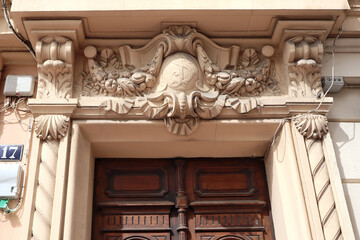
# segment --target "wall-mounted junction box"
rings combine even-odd
[[[21,96],[25,97],[28,96],[32,96],[34,92],[35,79],[34,76],[28,75],[8,75],[5,81],[4,94],[6,97],[11,96]]]
[[[328,91],[331,93],[335,93],[340,91],[344,85],[345,84],[343,78],[344,77],[340,77],[336,76],[338,77],[334,77],[334,82],[330,90]],[[332,82],[332,77],[330,76],[324,76],[322,79],[322,86],[325,93],[330,87]]]
[[[13,199],[17,199],[19,195],[20,189],[20,185],[21,175],[22,169],[20,164],[1,163],[0,166],[0,199],[2,198]]]

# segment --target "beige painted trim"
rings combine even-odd
[[[27,175],[28,177],[26,191],[24,201],[24,211],[29,212],[24,215],[29,217],[22,222],[26,223],[23,233],[23,239],[31,239],[32,232],[32,227],[34,212],[35,203],[36,195],[36,189],[38,182],[38,176],[40,159],[41,151],[41,142],[39,138],[34,134],[32,138],[31,149],[31,154],[29,164],[29,170]]]
[[[92,209],[94,160],[91,153],[91,145],[89,140],[83,134],[78,124],[73,124],[72,132],[72,136],[70,148],[69,176],[68,179],[68,188],[66,200],[65,220],[63,240],[80,239],[91,239],[91,233]]]
[[[324,233],[323,233],[321,221],[318,208],[318,204],[314,187],[313,179],[309,163],[306,146],[305,147],[304,137],[297,131],[296,127],[292,124],[292,136],[294,143],[295,148],[297,157],[297,163],[299,168],[301,179],[302,186],[304,193],[304,197],[305,201],[312,234],[312,239],[325,239]]]
[[[51,233],[50,238],[52,240],[62,239],[65,210],[66,196],[68,163],[69,155],[68,151],[70,138],[69,137],[70,133],[68,131],[66,136],[60,140],[58,154],[56,174],[55,187],[52,215]]]
[[[311,234],[309,222],[307,218],[304,196],[302,189],[302,184],[300,178],[294,146],[291,136],[292,136],[289,124],[286,122],[280,134],[271,148],[268,157],[265,161],[266,172],[272,211],[272,215],[275,231],[276,239],[290,239],[294,240],[299,239],[321,239],[319,238],[313,238]]]
[[[242,148],[245,143],[262,148],[264,139],[269,144],[279,122],[278,120],[247,120],[219,120],[205,122],[209,124],[205,129],[215,133],[210,137],[206,135],[208,131],[195,132],[195,136],[181,137],[171,135],[163,128],[161,121],[148,121],[140,120],[136,121],[86,120],[86,121],[73,121],[72,135],[70,149],[70,156],[68,190],[65,217],[64,240],[77,240],[90,239],[91,228],[93,185],[94,161],[95,157],[131,157],[128,152],[118,151],[119,146],[124,145],[131,150],[133,157],[145,157],[140,151],[144,151],[147,157],[173,157],[178,156],[178,150],[186,156],[209,156],[209,151],[201,147],[210,143],[221,145],[224,140],[222,136],[217,136],[216,129],[223,128],[225,124],[230,124],[233,130],[227,133],[227,139],[225,143],[233,148]],[[286,151],[286,162],[272,161],[273,157],[265,161],[272,204],[272,212],[275,222],[275,232],[277,239],[311,239],[310,233],[301,186],[294,149],[291,139],[291,132],[287,123],[285,127],[286,137],[280,137],[281,145],[278,141],[274,147],[279,151]],[[268,131],[264,131],[264,135],[260,137],[254,134],[259,125],[267,127]],[[162,147],[162,153],[152,148],[154,140],[157,144],[167,143],[166,147]],[[103,151],[103,147],[107,145],[113,146]],[[103,134],[97,134],[100,128]],[[266,147],[261,151],[264,155]],[[137,151],[134,150],[133,146],[137,146]],[[230,156],[223,152],[223,156]],[[186,146],[182,143],[191,143]],[[234,157],[237,152],[232,152]],[[240,150],[238,156],[242,156]],[[137,129],[136,134],[132,133]],[[241,131],[246,132],[241,135]]]
[[[357,184],[355,183],[360,183],[360,179],[342,179],[342,183],[351,183],[349,184],[354,183]]]

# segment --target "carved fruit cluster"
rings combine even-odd
[[[85,95],[106,95],[126,97],[137,96],[142,96],[142,93],[145,89],[153,87],[156,81],[155,72],[155,67],[153,63],[151,63],[141,69],[135,70],[130,66],[122,66],[116,57],[114,51],[110,49],[105,49],[101,51],[100,58],[100,65],[94,59],[90,59],[89,64],[89,72],[91,75],[84,84],[84,89]]]
[[[204,68],[206,81],[211,86],[213,86],[220,91],[221,94],[225,94],[239,96],[256,96],[263,92],[267,87],[270,69],[270,60],[266,58],[262,60],[259,59],[255,50],[253,49],[246,49],[243,54],[239,65],[237,70],[222,70],[218,67],[212,63],[210,59],[204,59],[206,63]]]

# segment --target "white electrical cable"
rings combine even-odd
[[[5,1],[6,0],[1,0],[1,3],[3,8],[4,16],[8,26],[12,31],[17,38],[23,43],[35,60],[37,63],[36,54],[29,41],[30,40],[25,39],[22,35],[15,30],[9,18],[7,7]]]
[[[2,211],[2,215],[6,215],[11,214],[17,211],[21,207],[24,195],[25,185],[27,173],[27,168],[29,147],[30,145],[32,134],[33,123],[34,121],[33,117],[30,117],[29,124],[24,123],[21,119],[18,111],[28,112],[28,110],[20,109],[18,108],[19,104],[25,100],[27,98],[15,98],[9,97],[11,98],[7,99],[6,103],[3,109],[6,110],[10,108],[14,110],[15,111],[16,121],[12,122],[8,121],[10,119],[6,120],[2,120],[0,121],[9,124],[20,124],[23,130],[29,133],[28,135],[27,144],[25,150],[24,160],[23,167],[23,182],[22,186],[20,190],[21,191],[21,195],[16,206],[14,208],[10,208],[6,207],[5,209],[0,209]],[[23,127],[23,124],[24,125],[28,126],[27,127],[26,131]]]
[[[308,114],[313,112],[317,112],[322,105],[325,98],[329,92],[332,87],[333,87],[335,75],[335,50],[336,42],[342,33],[343,31],[343,25],[341,25],[338,34],[333,41],[331,53],[332,53],[332,58],[331,77],[332,81],[330,86],[324,94],[321,99],[320,102],[317,107],[305,113]],[[276,139],[283,125],[289,120],[293,120],[302,116],[300,115],[283,118],[276,129],[271,142],[270,143],[267,148],[264,157],[264,159],[266,159],[271,148],[275,142]]]

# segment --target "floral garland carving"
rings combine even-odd
[[[102,105],[106,111],[111,111],[121,114],[126,114],[136,105],[145,116],[151,119],[164,119],[165,125],[170,132],[179,135],[188,135],[196,129],[199,123],[199,119],[211,119],[218,116],[226,104],[239,113],[246,113],[260,106],[254,98],[239,99],[239,97],[251,97],[260,95],[267,89],[274,90],[275,81],[271,79],[271,54],[267,56],[260,56],[255,49],[249,48],[243,50],[240,57],[240,47],[221,48],[199,33],[194,29],[187,26],[171,26],[141,49],[134,50],[127,46],[119,47],[119,54],[108,48],[101,50],[99,55],[95,47],[90,46],[85,49],[84,53],[88,60],[87,70],[83,82],[82,96],[107,96],[112,98],[103,102]],[[209,47],[230,59],[225,70],[211,60],[206,51]],[[149,63],[144,65],[145,59],[149,59]],[[272,46],[267,46],[268,50],[273,50]]]
[[[151,62],[145,66],[139,69],[134,69],[130,66],[122,66],[115,56],[114,51],[108,48],[101,51],[100,64],[95,61],[94,59],[97,55],[95,47],[90,46],[85,49],[85,54],[89,61],[88,65],[92,79],[85,83],[83,94],[88,96],[97,95],[114,96],[125,97],[142,96],[144,91],[154,86],[162,61],[164,52],[164,45],[160,44]],[[111,70],[106,70],[105,67],[107,67]]]
[[[266,58],[260,61],[256,51],[250,48],[245,50],[241,58],[241,61],[238,67],[238,70],[228,71],[222,70],[212,62],[200,44],[198,44],[197,49],[200,67],[202,68],[205,74],[205,78],[208,84],[218,90],[222,94],[237,96],[256,96],[261,94],[266,88],[268,82],[270,70],[270,60]]]

